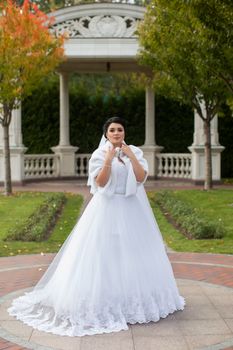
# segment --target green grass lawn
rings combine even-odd
[[[24,220],[36,210],[38,209],[45,199],[47,195],[46,193],[38,192],[20,192],[13,195],[14,196],[6,197],[0,194],[0,256],[8,256],[20,254],[45,253],[58,251],[60,247],[71,231],[77,220],[84,199],[79,195],[67,194],[67,201],[63,211],[57,222],[52,234],[47,241],[39,242],[23,242],[17,241],[7,242],[3,240],[10,228],[14,227]]]
[[[58,251],[62,244],[69,234],[77,221],[83,201],[82,197],[78,195],[67,194],[67,201],[63,211],[57,222],[52,234],[47,241],[39,242],[22,242],[18,241],[8,242],[2,241],[6,236],[9,229],[19,224],[21,220],[24,220],[36,210],[37,210],[45,199],[47,194],[45,193],[26,192],[22,193],[20,192],[11,197],[6,197],[0,194],[0,256],[8,256],[20,254],[42,253],[54,252]],[[212,221],[221,220],[226,230],[226,234],[223,239],[199,240],[189,240],[173,227],[166,219],[160,210],[156,202],[152,198],[156,197],[156,193],[148,193],[151,200],[151,205],[164,238],[168,246],[176,251],[222,253],[233,254],[233,190],[228,190],[213,190],[208,192],[197,190],[185,190],[173,191],[177,198],[190,204],[208,218]]]
[[[164,238],[168,246],[177,251],[199,252],[218,253],[233,254],[233,190],[213,190],[208,192],[199,190],[185,190],[173,191],[177,198],[190,204],[195,208],[203,215],[210,220],[216,222],[221,221],[226,229],[226,233],[223,239],[217,239],[189,240],[174,228],[172,224],[168,223],[158,206],[156,200],[152,201],[153,193],[148,194],[151,199],[151,205]]]

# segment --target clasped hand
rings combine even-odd
[[[106,155],[105,160],[108,162],[112,162],[113,158],[115,157],[117,150],[116,152],[116,148],[114,148],[108,147],[110,148],[106,151]],[[129,146],[125,144],[122,144],[122,146],[120,148],[121,151],[127,156],[131,159],[134,155],[134,154]]]

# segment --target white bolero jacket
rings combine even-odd
[[[111,196],[115,193],[115,189],[117,184],[117,168],[119,160],[115,156],[112,162],[112,167],[111,174],[107,183],[103,188],[97,185],[95,180],[103,165],[105,160],[105,154],[109,147],[113,147],[111,143],[107,141],[104,146],[102,146],[95,150],[92,155],[89,162],[89,175],[87,185],[91,187],[90,192],[94,194],[98,192],[107,196]],[[144,180],[142,183],[137,182],[130,159],[122,153],[121,157],[125,164],[128,174],[127,173],[126,191],[125,196],[136,195],[138,187],[142,186],[146,180],[148,173],[148,166],[147,162],[143,156],[143,152],[136,146],[131,145],[129,146],[144,169],[146,173]]]

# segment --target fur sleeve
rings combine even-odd
[[[95,181],[95,179],[98,175],[103,165],[104,159],[104,154],[103,150],[98,149],[94,151],[89,161],[88,170],[88,180],[87,185],[91,187],[90,191],[93,195],[97,190],[97,185]]]
[[[145,171],[146,174],[144,179],[142,183],[144,183],[146,181],[148,174],[149,168],[148,170],[148,165],[147,161],[144,157],[143,155],[143,151],[139,148],[135,146],[131,145],[130,146],[131,150],[133,151],[137,159]]]

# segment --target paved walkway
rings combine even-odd
[[[186,306],[184,311],[179,311],[156,323],[151,323],[144,325],[131,325],[128,331],[94,336],[76,337],[61,337],[34,330],[9,316],[6,310],[14,297],[31,288],[37,282],[53,259],[55,254],[19,256],[0,258],[0,349],[15,350],[29,349],[46,350],[52,349],[75,350],[181,350],[199,349],[204,350],[216,350],[220,349],[233,350],[233,255],[225,255],[169,252],[169,256],[181,294],[186,298]],[[89,197],[88,190],[83,186],[84,182],[71,181],[55,182],[48,182],[41,183],[32,183],[22,187],[17,187],[17,190],[27,190],[62,191],[82,193],[88,202]],[[158,187],[187,188],[193,187],[188,183],[184,182],[174,183],[166,181],[162,182],[149,182],[146,188],[151,189]]]

